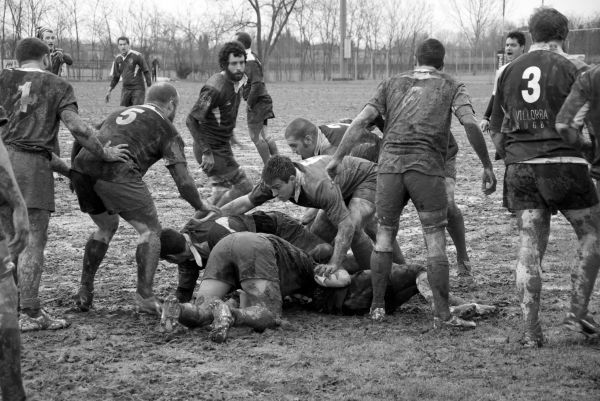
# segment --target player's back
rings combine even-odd
[[[368,129],[364,129],[360,137],[359,142],[351,151],[349,155],[352,156],[365,159],[376,163],[378,158],[379,151],[381,140],[377,135]],[[327,151],[327,154],[333,154],[342,141],[345,134],[350,125],[346,123],[330,123],[317,127],[327,139],[332,146],[332,148]]]
[[[85,149],[81,150],[74,160],[74,168],[83,173],[109,181],[122,182],[141,178],[154,163],[163,158],[167,160],[178,161],[183,157],[183,142],[173,124],[153,105],[146,104],[129,107],[113,113],[106,118],[101,127],[98,136],[100,142],[104,144],[110,141],[112,146],[127,144],[132,157],[127,163],[105,163]]]
[[[5,144],[15,146],[25,150],[50,153],[56,148],[61,112],[65,110],[71,110],[77,113],[77,103],[72,86],[65,80],[47,71],[31,68],[16,68],[14,69],[6,69],[0,72],[0,106],[4,107],[7,113],[9,122],[2,130],[2,138]]]
[[[508,164],[538,157],[571,156],[580,156],[579,152],[567,145],[555,130],[555,123],[556,117],[577,76],[577,67],[564,56],[548,50],[534,50],[519,57],[506,67],[498,83],[497,100],[505,111],[501,131],[506,134],[506,163]]]

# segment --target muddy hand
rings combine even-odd
[[[128,144],[121,144],[114,146],[110,146],[111,141],[108,141],[104,146],[104,151],[103,160],[107,162],[126,162],[131,159],[131,154],[128,149]]]

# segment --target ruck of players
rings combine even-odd
[[[126,245],[135,256],[135,266],[119,265],[137,279],[130,303],[135,312],[154,315],[158,332],[174,335],[192,330],[216,343],[237,341],[230,328],[241,325],[258,331],[287,329],[286,307],[291,303],[312,313],[365,315],[360,324],[385,324],[401,306],[420,294],[430,308],[430,329],[444,334],[474,329],[500,310],[478,292],[479,300],[467,295],[479,262],[469,254],[465,226],[475,224],[465,220],[455,198],[462,163],[455,135],[463,135],[480,163],[477,182],[471,181],[484,198],[496,191],[498,170],[504,166],[502,205],[514,214],[519,235],[515,250],[514,281],[522,319],[519,346],[533,349],[547,345],[546,326],[541,308],[544,255],[549,242],[551,215],[561,212],[571,226],[580,246],[571,275],[571,287],[562,326],[590,339],[600,337],[600,328],[588,308],[600,265],[600,212],[595,179],[600,179],[600,154],[596,134],[600,132],[600,69],[568,56],[563,46],[568,33],[568,19],[554,8],[539,8],[529,19],[530,45],[521,31],[509,32],[506,38],[507,63],[497,72],[487,110],[475,110],[467,86],[445,70],[446,48],[433,37],[416,44],[414,68],[381,81],[363,100],[363,108],[354,116],[323,116],[320,125],[299,115],[284,124],[282,133],[271,128],[278,100],[270,95],[259,55],[252,51],[252,35],[241,31],[219,48],[214,74],[198,87],[195,103],[183,104],[176,83],[153,82],[145,55],[130,48],[129,37],[119,36],[108,92],[92,94],[110,103],[111,91],[122,82],[120,106],[108,112],[94,125],[77,104],[78,93],[59,71],[75,60],[57,46],[54,31],[40,27],[36,37],[19,40],[14,54],[20,66],[0,71],[0,217],[0,383],[3,400],[25,400],[20,368],[21,332],[70,329],[73,323],[61,315],[60,307],[49,312],[44,306],[44,250],[54,245],[47,232],[55,204],[55,179],[68,181],[77,200],[68,204],[94,225],[81,250],[81,267],[77,292],[70,294],[71,308],[88,320],[102,295],[96,292],[96,282],[122,221],[137,231],[137,241]],[[175,212],[186,217],[181,227],[169,210],[158,212],[147,172],[155,164],[165,164],[155,173],[171,177],[187,208]],[[414,205],[424,239],[426,262],[417,263],[402,253],[407,243],[398,230],[407,224],[403,213],[409,201]],[[246,107],[247,134],[258,155],[260,176],[254,180],[246,166],[239,163],[236,148],[240,107]],[[161,259],[171,270],[169,287],[176,289],[165,297],[155,295],[157,268]],[[60,126],[72,136],[71,156],[61,158],[58,137]],[[305,208],[298,217],[272,207],[276,201]],[[206,179],[200,188],[189,166],[198,166]],[[455,266],[461,297],[451,285],[450,268]],[[446,231],[456,249],[456,260],[448,258]],[[175,126],[178,111],[184,113],[185,136]],[[450,131],[453,115],[465,133]]]

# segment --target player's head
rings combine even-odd
[[[34,61],[42,64],[46,62],[48,57],[49,49],[48,45],[41,40],[37,38],[26,38],[18,41],[15,51],[15,56],[17,60],[20,65],[28,61]]]
[[[129,38],[125,36],[122,36],[117,39],[117,43],[119,50],[122,55],[126,55],[129,52],[130,48],[130,43]]]
[[[240,81],[244,75],[246,59],[246,53],[242,44],[237,41],[232,41],[224,44],[220,51],[219,50],[218,59],[220,68],[227,74],[227,77],[233,81]]]
[[[251,36],[247,33],[242,31],[235,33],[236,39],[236,40],[240,42],[245,48],[246,49],[250,49],[251,47],[252,40]]]
[[[262,179],[266,185],[270,188],[274,196],[283,201],[287,201],[294,195],[296,180],[296,169],[291,159],[285,156],[277,155],[273,155],[268,161],[264,167],[262,173]]]
[[[193,256],[185,238],[182,234],[175,230],[167,228],[162,230],[160,234],[160,258],[168,261],[172,263],[181,263],[194,257]]]
[[[418,46],[416,54],[418,65],[423,66],[430,66],[440,70],[442,69],[444,65],[445,49],[442,43],[435,39],[427,39]]]
[[[315,149],[318,135],[318,127],[304,118],[296,118],[286,127],[285,134],[285,138],[292,151],[303,159],[304,159],[314,156]]]
[[[42,40],[43,41],[48,45],[51,50],[54,48],[55,44],[56,37],[53,31],[50,29],[42,27],[38,27],[36,32],[36,36],[37,38]]]
[[[149,88],[146,100],[147,103],[152,103],[156,104],[165,110],[167,118],[171,121],[173,121],[179,104],[179,94],[174,86],[165,82],[160,83],[156,83]]]
[[[512,31],[508,33],[505,44],[505,54],[510,62],[513,60],[524,52],[526,40],[525,36],[522,32],[518,31]]]
[[[566,39],[569,31],[568,26],[568,19],[556,9],[552,8],[543,7],[536,10],[529,20],[529,28],[533,41],[539,43],[555,41],[553,42],[561,42]]]

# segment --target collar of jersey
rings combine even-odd
[[[163,120],[167,121],[167,118],[163,115],[162,110],[159,106],[153,103],[145,103],[145,104],[137,106],[138,107],[143,107],[151,110],[158,114]]]
[[[251,50],[252,49],[246,49],[246,60],[248,61],[252,61],[256,60],[255,56],[254,55]]]
[[[320,131],[322,130],[317,129],[317,135],[315,148],[314,152],[314,156],[323,155],[327,149],[331,147],[331,145],[329,141],[325,135]]]
[[[201,256],[196,248],[196,247],[191,238],[187,233],[182,233],[190,250],[197,265],[201,267],[203,266],[202,260]]]
[[[301,191],[301,189],[305,182],[305,177],[304,173],[297,168],[295,168],[296,175],[295,184],[294,198],[297,203],[299,198]]]
[[[543,50],[550,51],[557,54],[561,55],[568,58],[568,54],[564,52],[562,48],[558,48],[555,50],[551,49],[549,44],[547,43],[535,43],[530,46],[529,52]]]

